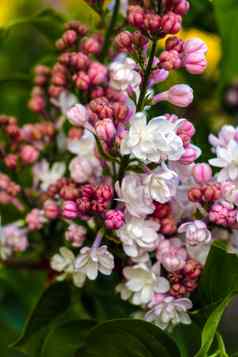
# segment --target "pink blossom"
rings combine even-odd
[[[219,225],[226,226],[231,226],[235,224],[237,219],[237,211],[233,206],[233,205],[225,201],[221,201],[223,202],[218,202],[214,204],[211,208],[209,212],[209,219],[210,221]]]
[[[95,85],[99,85],[106,81],[107,77],[107,68],[103,65],[97,62],[93,62],[90,66],[88,73],[89,78],[92,84]]]
[[[40,230],[43,226],[43,225],[46,221],[46,219],[44,215],[44,211],[37,209],[33,209],[26,217],[26,221],[28,225],[29,230],[33,231],[36,230]]]
[[[161,263],[169,272],[173,272],[179,270],[183,268],[186,262],[187,255],[186,250],[183,246],[182,241],[176,238],[171,238],[173,239],[162,239],[159,243],[156,254],[157,259],[161,262]]]
[[[209,230],[207,229],[207,225],[202,221],[196,220],[194,221],[185,223],[180,226],[178,230],[179,233],[185,233],[186,241],[188,244],[194,246],[202,243],[205,244],[209,243],[211,240],[211,234]]]
[[[65,234],[65,237],[67,241],[71,242],[73,247],[81,247],[83,244],[86,238],[86,229],[82,226],[73,223],[71,224],[70,224]]]
[[[24,145],[21,149],[20,156],[22,160],[25,164],[31,164],[38,160],[39,154],[38,150],[33,147],[34,146],[28,145]]]

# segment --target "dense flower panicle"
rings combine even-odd
[[[118,24],[104,38],[104,20],[100,25],[100,31],[92,31],[76,20],[67,23],[61,36],[57,41],[58,56],[52,68],[39,64],[34,70],[33,88],[28,106],[41,120],[21,126],[16,118],[0,114],[0,155],[1,159],[0,188],[0,205],[14,205],[20,212],[22,221],[3,225],[0,229],[0,255],[2,260],[15,259],[23,252],[27,256],[27,248],[42,244],[42,251],[48,263],[49,252],[46,238],[50,240],[53,253],[48,264],[55,273],[52,279],[71,280],[76,287],[82,288],[87,279],[94,280],[101,274],[106,275],[117,274],[119,281],[116,291],[122,298],[141,308],[145,319],[154,323],[163,329],[171,329],[179,323],[187,324],[191,322],[188,312],[192,307],[189,296],[198,286],[201,273],[214,239],[226,240],[231,253],[237,252],[238,206],[238,129],[231,126],[224,126],[217,137],[211,134],[209,138],[214,156],[208,163],[195,163],[202,151],[191,142],[196,132],[192,123],[171,113],[160,113],[160,102],[167,101],[172,106],[185,108],[193,103],[193,89],[185,83],[176,83],[170,88],[164,83],[165,91],[158,92],[159,83],[166,81],[172,71],[184,69],[191,74],[198,75],[205,72],[207,47],[201,39],[182,40],[179,36],[183,18],[189,10],[189,2],[185,0],[163,0],[161,9],[156,1],[133,1],[121,0],[119,9],[111,2],[109,9],[119,10],[120,16],[113,16],[112,23],[117,17]],[[106,13],[100,1],[87,1],[101,13]],[[31,173],[26,185],[22,185],[21,171]],[[163,50],[158,53],[157,41],[165,37]],[[211,166],[219,168],[214,176]],[[9,219],[3,210],[4,223]],[[51,237],[42,237],[49,230]]]

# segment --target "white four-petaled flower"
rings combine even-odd
[[[121,155],[131,155],[146,163],[150,162],[159,163],[164,160],[168,160],[177,161],[182,157],[184,150],[182,139],[176,133],[180,121],[173,123],[169,121],[164,117],[158,117],[153,119],[147,123],[147,119],[145,113],[137,113],[132,121],[128,134],[122,141],[121,146]]]

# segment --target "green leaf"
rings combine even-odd
[[[49,287],[42,295],[40,299],[33,310],[27,322],[22,335],[12,346],[18,349],[23,352],[28,353],[31,357],[35,355],[37,356],[38,352],[41,348],[41,344],[47,333],[50,324],[67,310],[70,304],[70,289],[67,283],[58,283]]]
[[[18,26],[27,25],[33,26],[36,29],[49,40],[54,41],[62,34],[63,30],[63,25],[64,17],[59,14],[52,9],[46,9],[29,18],[22,18],[18,19],[11,23],[5,28],[0,28],[0,43],[6,40],[10,32],[11,31]]]
[[[76,320],[65,322],[57,326],[50,332],[45,341],[42,350],[41,357],[50,357],[54,356],[61,357],[74,357],[75,353],[84,342],[90,331],[96,324],[96,322],[92,320]]]
[[[231,254],[227,253],[225,247],[219,242],[215,242],[211,249],[203,272],[200,280],[199,287],[198,291],[196,293],[199,303],[201,307],[218,302],[222,300],[232,293],[238,292],[238,256]]]
[[[214,5],[216,18],[222,39],[223,53],[223,57],[221,67],[221,73],[220,80],[222,83],[222,85],[226,84],[235,79],[233,78],[238,75],[238,71],[237,50],[235,45],[234,47],[234,43],[236,43],[238,35],[238,22],[233,20],[238,17],[238,4],[237,0],[214,0],[213,3]]]
[[[112,320],[97,326],[91,330],[89,336],[86,338],[85,343],[77,352],[76,356],[81,357],[88,357],[90,356],[99,357],[159,357],[157,356],[166,357],[180,357],[179,351],[174,341],[159,328],[149,323],[140,320],[124,319],[120,320]]]
[[[176,343],[180,351],[181,356],[184,357],[190,357],[195,355],[195,354],[199,349],[201,345],[201,328],[194,322],[193,321],[191,325],[179,325],[172,331],[171,335]]]
[[[230,303],[233,297],[233,294],[229,294],[222,302],[212,313],[208,319],[203,329],[202,334],[202,341],[200,350],[199,350],[195,356],[196,357],[206,357],[212,344],[217,331],[217,330],[225,309]]]

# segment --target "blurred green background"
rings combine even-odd
[[[185,28],[181,35],[183,38],[200,37],[207,43],[209,49],[208,56],[209,65],[205,74],[201,77],[194,77],[182,72],[173,74],[165,85],[166,89],[173,82],[180,83],[186,82],[195,89],[195,101],[188,111],[178,110],[178,114],[192,120],[197,129],[196,143],[203,148],[203,160],[211,156],[207,138],[211,131],[215,132],[226,123],[231,123],[235,125],[238,117],[238,65],[237,50],[238,28],[238,0],[191,0],[192,8],[185,21]],[[40,62],[51,64],[56,56],[54,43],[61,30],[61,19],[54,13],[49,11],[39,14],[43,9],[53,8],[67,19],[80,19],[96,27],[97,18],[92,9],[81,0],[0,0],[0,112],[17,116],[24,122],[37,120],[37,116],[30,113],[26,106],[31,86],[31,73],[33,66]],[[22,328],[23,322],[46,283],[46,277],[43,273],[8,270],[0,268],[0,357],[6,357],[20,356],[19,353],[11,352],[7,346],[12,341]],[[223,328],[228,351],[238,351],[238,305],[236,302],[227,313],[223,323]],[[171,108],[161,107],[161,110],[171,110]]]

